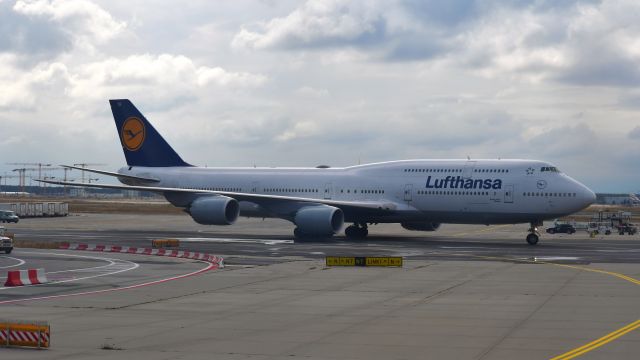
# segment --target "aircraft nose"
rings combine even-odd
[[[596,199],[596,194],[590,189],[584,185],[579,183],[578,183],[580,190],[578,193],[578,200],[581,202],[582,208],[585,208],[594,203],[595,203]]]

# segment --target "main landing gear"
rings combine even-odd
[[[362,239],[367,237],[368,233],[368,228],[366,223],[354,223],[354,225],[348,226],[345,230],[345,234],[347,238],[352,239]]]
[[[542,222],[537,221],[535,222],[531,222],[531,226],[528,231],[529,233],[526,238],[527,243],[530,245],[535,245],[538,243],[540,234],[538,231],[537,226],[541,226]]]

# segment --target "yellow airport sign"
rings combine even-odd
[[[155,239],[157,240],[152,240],[152,248],[160,248],[175,247],[179,247],[179,240],[177,239]]]
[[[403,257],[344,257],[328,256],[325,258],[326,266],[347,266],[390,267],[403,267]]]

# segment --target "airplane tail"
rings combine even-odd
[[[133,104],[129,99],[116,99],[109,101],[127,163],[130,166],[161,167],[193,166],[183,161],[180,157]]]

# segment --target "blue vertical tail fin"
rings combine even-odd
[[[114,99],[109,101],[127,163],[130,166],[157,167],[166,167],[193,166],[181,160],[181,158],[155,129],[136,107],[127,99]]]

